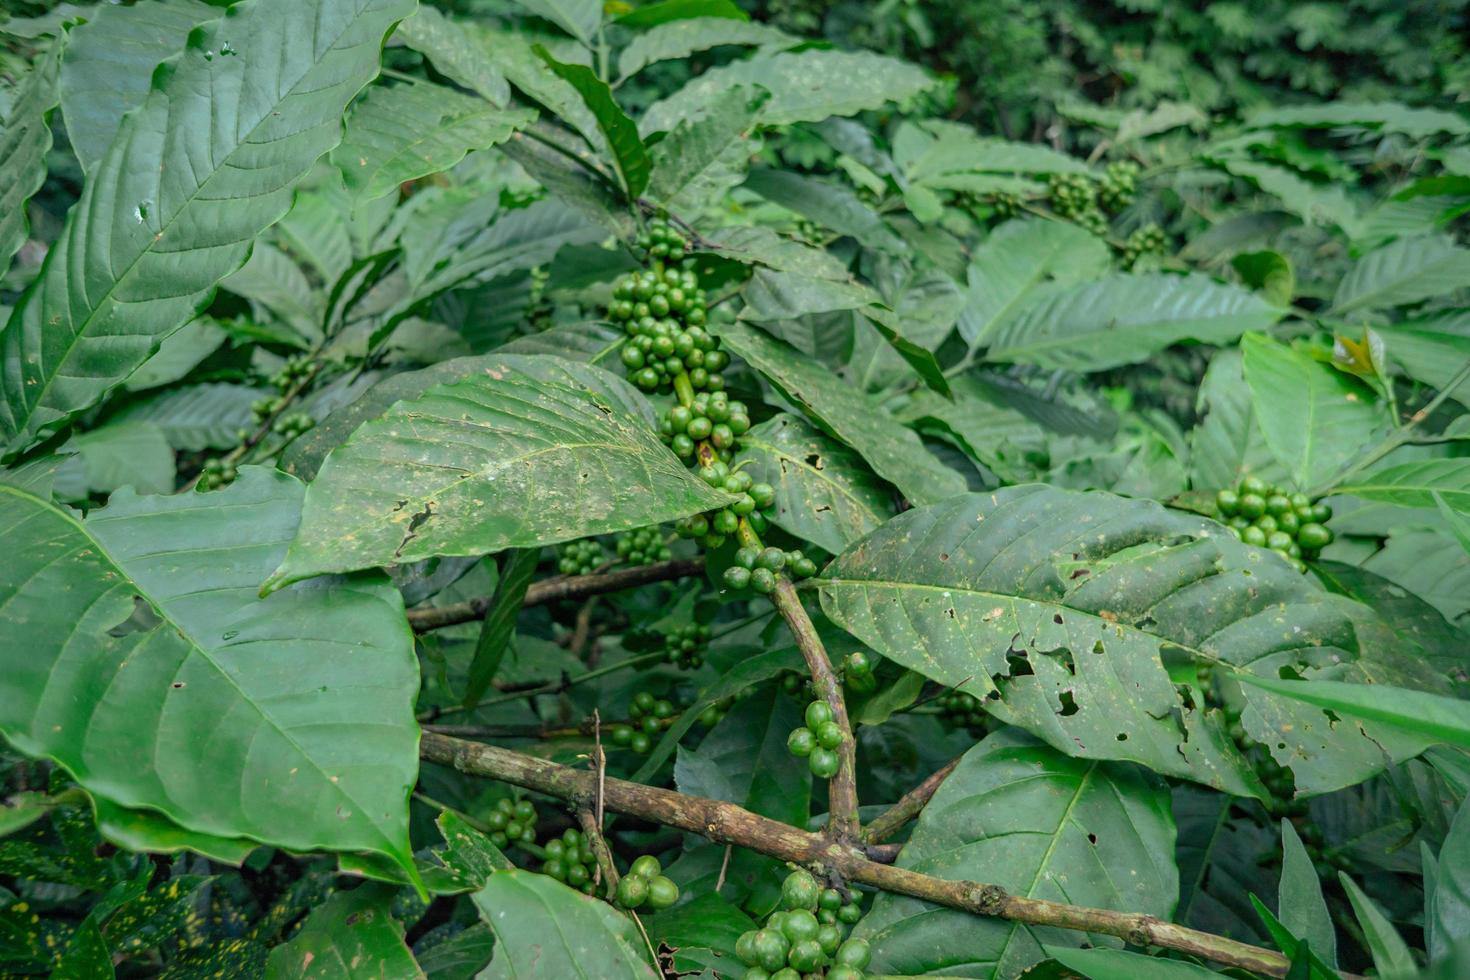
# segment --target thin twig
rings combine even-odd
[[[601,831],[601,822],[588,810],[578,809],[577,817],[596,859],[599,877],[607,883],[605,894],[611,897],[615,892],[619,881],[619,877],[610,851]]]
[[[1150,915],[1079,906],[1012,895],[1000,886],[965,880],[948,880],[869,860],[861,849],[757,815],[736,805],[610,778],[605,783],[604,794],[607,808],[703,836],[718,843],[735,844],[780,859],[838,873],[845,879],[957,909],[1017,922],[1116,936],[1138,946],[1158,946],[1272,976],[1285,976],[1290,964],[1281,953],[1167,922]],[[420,746],[421,757],[468,774],[494,778],[588,807],[596,800],[596,775],[494,746],[457,740],[426,732]]]
[[[856,842],[859,833],[858,800],[856,786],[855,743],[840,684],[818,633],[790,580],[781,575],[771,599],[785,620],[804,658],[817,693],[830,707],[834,720],[843,732],[842,744],[838,747],[839,769],[829,782],[829,831],[834,838],[845,843]]]
[[[689,559],[677,559],[600,574],[576,576],[560,576],[534,583],[527,589],[522,607],[536,606],[563,599],[581,598],[625,590],[654,582],[675,579],[701,573],[704,566],[703,556]],[[492,603],[491,597],[480,597],[451,605],[408,610],[408,622],[417,633],[482,619]]]
[[[922,811],[940,785],[954,770],[962,757],[956,757],[931,775],[907,793],[891,807],[872,821],[864,830],[863,839],[870,844],[877,844],[893,834]]]
[[[468,706],[458,705],[432,708],[419,714],[416,719],[422,723],[428,723],[445,716],[537,696],[560,693],[573,687],[625,669],[630,669],[665,660],[668,655],[663,651],[655,651],[610,664],[580,675],[508,692]]]

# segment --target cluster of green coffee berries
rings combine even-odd
[[[595,538],[585,538],[564,543],[558,549],[557,569],[560,574],[570,576],[591,574],[605,562],[606,556],[600,543]]]
[[[782,691],[788,695],[797,696],[809,701],[815,698],[815,687],[812,682],[809,675],[801,671],[787,671],[780,674],[778,683]]]
[[[278,435],[291,439],[303,434],[314,427],[315,422],[308,412],[299,411],[281,415],[272,425],[272,431]]]
[[[1332,543],[1334,535],[1325,525],[1332,515],[1331,507],[1322,503],[1314,503],[1303,493],[1288,493],[1254,476],[1247,476],[1234,490],[1224,489],[1216,494],[1216,504],[1220,517],[1244,543],[1276,551],[1299,571],[1307,570],[1303,559],[1315,559],[1323,548]]]
[[[1125,267],[1132,268],[1144,255],[1163,254],[1166,248],[1167,240],[1165,233],[1161,227],[1153,222],[1137,229],[1130,234],[1124,245],[1122,256]]]
[[[844,741],[843,731],[835,721],[831,707],[825,701],[815,700],[808,705],[804,715],[805,725],[792,730],[788,736],[787,748],[794,756],[807,758],[812,775],[829,780],[838,771],[840,760],[837,750]]]
[[[672,630],[664,635],[664,648],[670,663],[683,669],[692,670],[702,667],[704,663],[703,653],[711,636],[710,627],[701,624],[691,623]]]
[[[809,980],[814,977],[829,980],[861,980],[872,955],[866,940],[844,938],[844,926],[856,922],[862,913],[856,904],[844,904],[841,894],[834,889],[822,889],[812,875],[799,869],[783,882],[780,908],[769,915],[761,928],[743,933],[736,941],[735,954],[747,968],[743,980]]]
[[[1121,160],[1109,164],[1098,184],[1097,199],[1102,208],[1111,213],[1117,213],[1133,202],[1136,192],[1136,183],[1140,170],[1139,165],[1130,160]]]
[[[312,367],[311,359],[305,355],[296,355],[287,359],[279,370],[269,379],[269,383],[277,389],[284,392],[293,387],[296,382],[310,374]]]
[[[238,475],[237,464],[221,458],[212,458],[205,461],[197,484],[199,488],[206,491],[219,489],[234,482]]]
[[[717,459],[708,465],[700,466],[697,472],[700,478],[709,485],[739,497],[736,502],[722,509],[692,516],[676,523],[675,531],[681,537],[699,540],[706,548],[713,549],[723,544],[728,537],[736,534],[741,516],[745,517],[756,533],[762,533],[769,525],[763,512],[774,506],[775,490],[768,484],[755,482],[748,472],[741,469],[732,469],[726,461]]]
[[[680,713],[680,707],[668,698],[658,698],[649,691],[638,691],[630,702],[629,713],[631,725],[616,724],[609,727],[608,737],[615,746],[629,749],[638,754],[646,754],[652,747],[651,738],[671,726]]]
[[[677,262],[683,258],[688,247],[688,240],[661,214],[649,223],[646,231],[637,239],[637,246],[651,258]]]
[[[750,429],[751,423],[747,407],[743,402],[730,400],[724,391],[700,392],[694,396],[690,405],[675,404],[665,414],[660,423],[659,436],[685,462],[695,461],[697,444],[707,441],[716,451],[716,458],[728,463],[736,447],[738,438]]]
[[[1053,211],[1096,235],[1105,235],[1108,227],[1107,218],[1097,205],[1097,186],[1091,178],[1080,174],[1052,174],[1048,181],[1050,201]]]
[[[635,859],[624,876],[619,880],[615,895],[617,904],[623,908],[632,910],[645,906],[654,911],[668,908],[677,903],[681,893],[674,881],[663,875],[660,863],[655,856],[644,854]]]
[[[621,562],[631,565],[644,565],[670,560],[672,556],[671,550],[665,543],[660,529],[655,525],[617,534],[615,541],[615,552]]]
[[[867,655],[861,651],[853,651],[843,661],[842,675],[846,686],[855,693],[862,694],[872,693],[876,689],[877,679],[873,672],[873,667]]]
[[[980,699],[970,693],[953,690],[947,690],[935,700],[942,719],[956,727],[965,729],[977,738],[983,736],[988,729],[988,716]]]
[[[762,594],[769,594],[775,591],[777,582],[776,574],[784,570],[792,579],[802,579],[814,576],[818,571],[817,565],[800,550],[785,551],[775,547],[758,548],[740,547],[735,554],[733,564],[725,570],[722,577],[725,585],[732,589],[741,589],[749,587]]]
[[[548,840],[542,849],[544,856],[541,872],[589,895],[593,894],[596,865],[595,853],[584,833],[570,827],[559,837]]]
[[[538,816],[533,804],[528,800],[514,800],[502,797],[484,821],[489,831],[492,843],[501,849],[518,842],[534,846]]]
[[[614,284],[612,301],[608,308],[609,318],[620,324],[629,338],[620,355],[632,382],[645,391],[669,391],[677,375],[686,373],[694,390],[719,390],[723,388],[722,370],[730,363],[728,354],[719,349],[719,341],[704,328],[708,320],[707,297],[693,268],[679,268],[676,263],[684,255],[684,239],[665,222],[654,221],[650,226],[650,236],[660,236],[648,250],[652,261],[649,268],[622,276]]]
[[[1022,200],[1019,196],[1004,192],[999,192],[988,196],[988,202],[995,216],[1003,220],[1010,219],[1021,213],[1022,209]]]

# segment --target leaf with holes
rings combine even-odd
[[[103,398],[207,302],[217,282],[242,265],[257,234],[288,212],[294,185],[340,139],[342,114],[349,100],[377,73],[380,41],[394,22],[413,10],[413,0],[325,0],[307,5],[291,0],[255,0],[193,30],[188,47],[153,75],[153,88],[138,108],[127,115],[46,258],[42,272],[12,313],[0,337],[0,437],[3,455],[18,452]]]
[[[550,356],[503,355],[485,360],[473,375],[394,405],[380,418],[361,427],[326,459],[307,493],[300,531],[283,563],[266,585],[268,591],[313,575],[410,562],[442,555],[479,555],[513,547],[534,547],[670,521],[721,506],[734,499],[696,479],[657,438],[649,405],[629,384],[599,369]]]
[[[836,555],[893,515],[892,491],[873,475],[856,453],[791,415],[782,414],[756,426],[741,438],[742,459],[750,459],[749,471],[755,480],[771,484],[776,490],[775,510],[770,520],[779,527]]]
[[[964,879],[998,884],[1016,896],[1171,917],[1178,892],[1178,873],[1173,861],[1175,832],[1168,790],[1163,780],[1133,765],[1071,759],[1019,732],[993,734],[966,754],[928,802],[895,865],[950,880]],[[897,894],[881,894],[854,933],[872,944],[872,972],[909,976],[929,973],[994,978],[1012,978],[1047,956],[1044,946],[1122,945],[1117,939],[980,917]],[[1109,873],[1113,868],[1128,868],[1126,876]]]
[[[125,807],[156,810],[183,829],[226,838],[245,838],[299,850],[365,850],[408,864],[407,797],[417,772],[417,729],[412,712],[418,673],[399,595],[383,577],[369,575],[285,591],[262,602],[255,594],[260,581],[279,563],[296,529],[304,488],[295,479],[266,469],[245,468],[237,484],[217,493],[140,498],[125,490],[82,522],[48,501],[9,487],[0,487],[5,552],[14,556],[0,579],[0,651],[0,730],[18,750],[61,762],[85,789]]]
[[[1154,502],[1031,485],[957,497],[900,515],[838,557],[817,581],[826,614],[874,650],[943,684],[987,698],[987,709],[1005,722],[1026,728],[1063,752],[1089,758],[1128,760],[1239,795],[1262,795],[1260,783],[1229,737],[1222,712],[1205,708],[1194,665],[1215,666],[1228,674],[1274,676],[1282,669],[1316,677],[1442,692],[1446,685],[1367,608],[1317,589],[1271,552],[1246,546],[1211,521],[1166,510]],[[1298,792],[1319,793],[1349,785],[1423,749],[1429,740],[1374,723],[1343,723],[1288,698],[1252,687],[1241,723],[1295,774]]]

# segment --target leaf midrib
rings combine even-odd
[[[382,836],[388,854],[397,854],[399,850],[371,813],[373,808],[364,806],[317,764],[313,756],[298,743],[289,730],[283,727],[238,685],[235,679],[194,636],[193,632],[184,627],[167,610],[111,553],[101,540],[89,532],[84,523],[52,503],[16,487],[0,484],[0,493],[11,495],[54,514],[73,526],[83,539],[96,548],[100,557],[119,573],[130,588],[145,598],[161,620],[160,627],[165,624],[188,642],[192,651],[212,667],[226,682],[231,689],[283,738],[335,793],[365,814]],[[199,833],[218,834],[218,831],[192,827],[173,813],[159,810],[182,827]],[[130,805],[152,809],[148,804],[135,803]],[[240,836],[260,840],[249,833]]]

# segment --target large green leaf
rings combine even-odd
[[[1280,921],[1294,935],[1308,941],[1313,952],[1331,966],[1337,963],[1335,929],[1314,864],[1290,820],[1281,819],[1283,858],[1277,905]]]
[[[1189,434],[1189,471],[1194,489],[1213,490],[1235,486],[1244,475],[1253,474],[1271,481],[1285,481],[1286,470],[1273,457],[1254,415],[1251,392],[1245,381],[1241,353],[1237,350],[1222,350],[1212,357],[1197,392],[1196,411],[1201,418]]]
[[[1019,733],[1000,733],[989,737],[965,754],[922,812],[895,865],[942,878],[994,882],[1014,895],[1170,917],[1178,896],[1178,875],[1173,860],[1174,826],[1164,781],[1134,766],[1071,759]],[[980,917],[903,896],[882,893],[854,932],[873,946],[872,973],[911,975],[933,974],[1010,979],[1046,956],[1042,946],[1121,945],[1117,939]]]
[[[32,69],[23,82],[0,130],[0,277],[4,276],[12,257],[25,242],[29,229],[27,202],[40,188],[46,177],[46,155],[52,144],[50,117],[59,99],[58,80],[62,41],[53,41],[37,58]]]
[[[373,88],[351,112],[343,142],[332,153],[332,161],[341,169],[347,188],[361,202],[396,192],[402,183],[454,167],[469,151],[486,149],[509,138],[514,131],[535,119],[534,111],[526,109],[499,109],[483,100],[440,85],[422,83]]]
[[[1470,514],[1470,459],[1459,457],[1424,460],[1401,464],[1376,471],[1334,488],[1334,494],[1351,495],[1408,507],[1435,507],[1437,498],[1457,513]]]
[[[749,87],[737,86],[717,96],[704,116],[697,120],[682,120],[666,137],[651,148],[652,171],[648,191],[651,198],[677,212],[698,213],[742,181],[751,155],[760,147],[753,135],[758,111],[765,95]],[[721,23],[740,23],[722,19]]]
[[[296,529],[304,487],[279,472],[247,467],[233,486],[218,493],[141,497],[124,490],[83,523],[53,504],[9,487],[0,487],[5,551],[11,555],[0,590],[7,615],[0,619],[0,729],[18,750],[60,761],[87,790],[124,806],[157,810],[185,829],[223,837],[241,837],[300,850],[335,849],[372,851],[408,864],[407,797],[417,775],[417,730],[411,710],[418,685],[411,639],[398,592],[379,575],[344,579],[325,587],[300,587],[258,600],[258,584],[280,561]]]
[[[616,21],[621,26],[634,29],[645,29],[685,19],[714,17],[745,21],[750,17],[732,0],[653,0],[640,4],[619,16]]]
[[[181,51],[194,26],[223,15],[221,8],[197,0],[166,0],[127,6],[110,4],[97,6],[83,25],[72,30],[61,73],[61,102],[69,140],[85,173],[92,173],[105,155],[119,129],[123,115],[144,103],[150,90],[153,72],[159,63]]]
[[[839,234],[849,236],[867,247],[902,254],[908,253],[908,247],[883,221],[882,217],[851,190],[837,183],[778,169],[763,168],[751,171],[744,184],[745,188],[785,208],[810,219]]]
[[[964,478],[940,464],[923,446],[917,435],[864,395],[788,345],[755,327],[738,322],[716,326],[717,331],[727,345],[779,388],[786,397],[803,409],[821,429],[855,449],[879,476],[893,484],[909,499],[919,503],[932,502],[964,490]]]
[[[1404,641],[1418,646],[1436,669],[1447,676],[1470,677],[1470,635],[1450,624],[1442,613],[1418,595],[1365,568],[1330,560],[1319,560],[1312,563],[1312,572],[1329,590],[1371,606]]]
[[[1349,876],[1340,871],[1338,877],[1350,901],[1366,944],[1372,956],[1377,975],[1387,980],[1413,980],[1421,975],[1411,951],[1388,917],[1378,906]]]
[[[795,416],[781,414],[757,426],[741,437],[742,459],[749,459],[752,477],[777,488],[773,524],[836,555],[884,522],[893,514],[893,492],[871,473],[856,452],[829,438]]]
[[[1274,456],[1285,468],[1291,482],[1300,490],[1317,494],[1331,487],[1331,481],[1387,423],[1387,417],[1370,388],[1351,376],[1264,335],[1249,335],[1242,340],[1244,374],[1250,388],[1256,419]]]
[[[404,942],[404,928],[391,914],[392,890],[379,886],[364,886],[350,891],[338,892],[309,914],[294,937],[271,951],[265,975],[268,980],[367,980],[371,978],[410,980],[424,976]]]
[[[546,875],[516,870],[492,873],[484,888],[472,896],[475,904],[496,935],[495,954],[488,968],[479,975],[482,980],[507,980],[511,978],[554,977],[569,980],[634,980],[658,977],[646,955],[646,944],[629,918],[614,910],[609,904],[576,891]]]
[[[960,496],[900,515],[838,557],[817,581],[826,614],[876,651],[947,686],[962,685],[1005,722],[1025,727],[1065,753],[1092,758],[1129,760],[1240,795],[1260,795],[1259,782],[1227,734],[1222,712],[1206,708],[1195,680],[1195,664],[1214,665],[1227,675],[1273,677],[1286,668],[1314,677],[1442,691],[1447,686],[1367,608],[1317,589],[1271,552],[1245,546],[1214,522],[1166,510],[1154,502],[1031,485]],[[1420,752],[1428,740],[1381,725],[1332,722],[1322,711],[1252,687],[1241,724],[1295,775],[1298,792],[1320,793],[1363,780],[1389,762]]]
[[[969,265],[967,302],[958,324],[962,336],[972,344],[988,344],[991,332],[1029,299],[1046,282],[1082,283],[1101,275],[1110,267],[1110,256],[1105,242],[1075,225],[1064,222],[1030,219],[1009,221],[997,228],[975,249]]]
[[[1253,893],[1267,894],[1274,884],[1272,871],[1265,866],[1276,845],[1276,835],[1261,825],[1252,807],[1226,795],[1187,782],[1174,786],[1172,808],[1178,830],[1177,859],[1181,878],[1180,901],[1174,920],[1181,924],[1245,942],[1259,943],[1263,936],[1248,896]]]
[[[413,9],[413,0],[326,0],[308,5],[291,0],[248,0],[194,31],[188,47],[153,76],[153,88],[140,106],[126,117],[45,261],[42,273],[17,306],[0,337],[0,436],[12,454],[101,399],[206,302],[218,281],[243,263],[257,234],[288,211],[293,186],[340,137],[342,112],[350,99],[377,72],[380,41],[394,22]]]
[[[868,52],[846,52],[829,49],[810,49],[799,52],[764,53],[708,70],[675,93],[649,107],[639,125],[644,134],[672,129],[679,120],[699,117],[716,94],[736,85],[761,85],[772,94],[761,110],[761,122],[775,125],[802,122],[818,122],[830,116],[845,116],[880,107],[891,101],[902,102],[930,89],[935,80],[917,66]]]
[[[648,403],[627,383],[601,370],[550,356],[502,355],[485,361],[476,374],[393,406],[379,419],[364,425],[328,457],[307,493],[299,535],[267,587],[272,589],[313,575],[408,562],[440,555],[479,555],[513,547],[533,547],[665,522],[724,505],[731,497],[700,482],[658,441]]]
[[[918,392],[899,416],[915,424],[921,432],[937,436],[953,443],[968,455],[1007,482],[1022,482],[1033,477],[1046,458],[1047,431],[1034,420],[1006,403],[994,387],[971,373],[953,380],[953,398],[946,398],[934,392]]]
[[[267,393],[263,390],[235,384],[208,383],[171,388],[129,403],[112,417],[112,421],[147,422],[157,426],[174,449],[198,452],[207,449],[230,449],[239,444],[239,431],[256,424],[251,405]]]
[[[1221,975],[1203,966],[1191,962],[1141,954],[1124,950],[1102,948],[1080,949],[1067,949],[1048,944],[1045,951],[1070,971],[1075,972],[1091,980],[1216,980]]]
[[[619,73],[624,79],[659,61],[683,58],[695,52],[726,45],[788,47],[800,43],[800,39],[769,25],[725,16],[685,17],[658,25],[637,36],[620,52],[618,60]]]
[[[1267,328],[1281,317],[1283,312],[1251,292],[1195,274],[1184,276],[1118,274],[1099,281],[1068,286],[1054,285],[1036,291],[1029,301],[989,332],[986,359],[1081,371],[1098,371],[1142,361],[1168,346],[1188,339],[1219,345],[1234,341],[1243,333]]]
[[[476,92],[498,106],[505,106],[510,97],[509,85],[503,69],[489,53],[473,29],[474,25],[452,21],[434,7],[422,6],[414,15],[404,20],[397,29],[395,36],[410,47],[426,56],[437,70],[447,78],[469,90]]]
[[[1430,743],[1443,742],[1470,749],[1470,704],[1461,699],[1380,684],[1368,685],[1326,680],[1293,681],[1254,676],[1242,676],[1242,682],[1274,693],[1356,718],[1368,720],[1422,736]]]
[[[1387,541],[1381,549],[1362,562],[1363,568],[1418,596],[1436,608],[1451,622],[1463,628],[1470,627],[1470,554],[1451,535],[1429,527],[1411,525],[1391,528]]]
[[[1437,855],[1437,873],[1431,893],[1427,893],[1425,915],[1426,945],[1431,961],[1440,960],[1458,946],[1463,946],[1470,937],[1470,802],[1462,802]]]
[[[1352,126],[1390,133],[1400,133],[1415,138],[1441,133],[1460,135],[1470,132],[1470,122],[1456,113],[1433,109],[1414,108],[1395,102],[1362,103],[1333,101],[1320,104],[1262,109],[1250,115],[1248,121],[1254,127],[1318,128],[1325,129]]]
[[[1092,171],[1081,159],[1039,143],[983,138],[970,126],[946,120],[934,119],[900,125],[894,137],[894,158],[910,181],[941,189],[979,189],[975,182],[976,175],[1019,174],[1034,175],[1072,173],[1085,175]]]
[[[576,90],[596,120],[610,150],[629,201],[635,201],[647,186],[651,169],[651,163],[637,127],[616,102],[609,86],[588,66],[557,61],[542,45],[534,45],[533,50],[550,68],[553,72]]]
[[[1375,326],[1374,330],[1384,342],[1388,359],[1400,366],[1409,377],[1442,390],[1451,383],[1457,373],[1470,358],[1470,311],[1458,309],[1445,311],[1402,323]],[[1470,402],[1470,383],[1463,383],[1454,393],[1461,405]]]
[[[1400,305],[1416,302],[1463,288],[1470,279],[1470,250],[1458,247],[1448,236],[1420,236],[1399,240],[1360,257],[1341,281],[1333,298],[1332,313],[1339,315],[1354,311]]]

